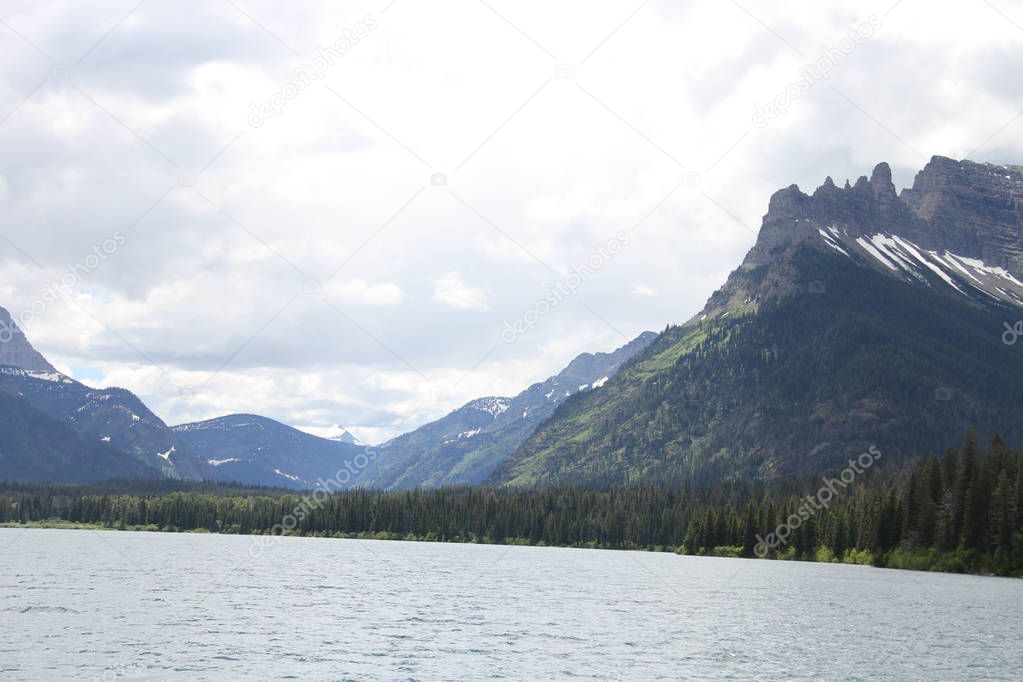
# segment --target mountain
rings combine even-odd
[[[169,427],[136,396],[122,388],[93,389],[59,372],[36,351],[5,309],[0,310],[0,407],[7,407],[7,421],[0,420],[0,476],[21,480],[88,481],[119,477],[166,477],[179,479],[232,481],[252,485],[308,489],[348,468],[339,484],[399,488],[481,482],[565,399],[580,392],[599,389],[627,361],[657,337],[648,332],[613,353],[582,354],[558,375],[533,386],[514,398],[483,398],[472,402],[438,421],[370,450],[345,429],[331,439],[313,436],[267,418],[243,414]]]
[[[154,478],[160,475],[157,470],[104,443],[89,439],[58,420],[48,416],[36,409],[7,382],[0,381],[0,454],[0,480],[54,482],[90,482],[113,478]]]
[[[178,438],[203,457],[207,464],[214,468],[213,478],[253,485],[306,489],[315,488],[319,479],[330,480],[356,456],[364,452],[364,447],[351,443],[317,437],[300,431],[268,418],[246,414],[237,414],[210,420],[176,426],[172,428]]]
[[[132,476],[144,473],[187,479],[203,479],[211,472],[211,468],[178,439],[168,427],[131,392],[121,388],[93,389],[59,372],[34,349],[20,329],[10,321],[8,312],[0,307],[0,330],[16,330],[12,333],[0,331],[0,356],[5,360],[0,369],[0,383],[10,394],[19,396],[37,411],[83,435],[88,442],[107,445],[129,456],[144,467],[133,466],[123,471],[111,471],[113,476]],[[41,458],[38,464],[40,471],[53,468]],[[5,431],[0,431],[7,438],[17,437]]]
[[[887,163],[876,166],[870,179],[861,176],[855,185],[839,189],[830,177],[810,196],[794,185],[773,194],[757,242],[740,267],[710,300],[702,313],[709,315],[742,308],[751,296],[776,297],[792,293],[805,284],[785,275],[784,264],[789,256],[806,248],[829,251],[860,261],[865,259],[874,267],[903,280],[926,285],[934,276],[964,295],[1019,305],[1023,300],[1023,238],[1020,217],[1023,206],[1022,169],[935,157],[916,177],[913,187],[897,195]]]
[[[646,332],[612,353],[581,354],[557,375],[533,385],[515,397],[485,397],[470,402],[441,419],[387,442],[375,449],[376,457],[371,460],[358,480],[358,486],[395,489],[481,483],[544,421],[568,398],[579,393],[596,392],[626,363],[650,344],[658,335]]]
[[[940,449],[970,427],[1016,439],[1023,437],[1018,407],[1023,403],[1023,348],[1013,346],[1023,311],[1023,169],[934,157],[916,177],[913,186],[897,195],[887,163],[841,189],[829,178],[810,196],[791,186],[772,195],[755,247],[695,318],[664,333],[601,390],[569,398],[489,479],[490,483],[520,485],[564,483],[599,485],[647,480],[715,480],[737,476],[770,477],[829,469],[874,445],[890,458]]]
[[[351,445],[363,445],[356,437],[345,429],[342,428],[340,434],[330,437],[329,440],[331,440]]]
[[[53,366],[39,353],[32,347],[27,338],[6,309],[0,308],[0,366],[10,366],[36,372],[56,372]]]

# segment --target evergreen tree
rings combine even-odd
[[[1011,538],[1014,527],[1012,489],[1007,472],[1003,469],[1000,473],[993,493],[991,497],[990,512],[991,529],[990,540],[990,551],[996,551],[1000,549],[1004,552],[1011,552]]]
[[[755,547],[757,543],[756,537],[757,531],[756,523],[757,515],[754,504],[752,501],[747,505],[743,529],[743,543],[742,556],[748,558],[753,558]]]

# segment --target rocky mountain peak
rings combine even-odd
[[[790,281],[781,268],[753,276],[761,267],[784,262],[790,254],[804,246],[850,257],[857,253],[889,273],[920,279],[921,271],[943,270],[952,279],[966,277],[971,284],[980,284],[987,295],[1023,306],[1023,171],[1023,167],[975,163],[935,156],[916,176],[912,187],[897,194],[889,164],[877,163],[869,177],[863,176],[839,189],[830,176],[810,196],[793,184],[772,194],[756,243],[727,284],[712,296],[702,314],[713,314],[742,307],[763,297],[797,292],[805,284]]]
[[[877,192],[882,188],[890,186],[894,193],[894,185],[892,179],[892,172],[888,163],[884,162],[880,162],[873,170],[869,181],[872,187]]]
[[[883,162],[874,167],[869,183],[870,187],[879,203],[891,205],[898,201],[898,197],[895,186],[892,179],[892,172],[890,167],[887,163]]]
[[[839,189],[829,175],[812,195],[805,194],[794,184],[773,194],[756,244],[747,257],[746,264],[758,265],[770,262],[792,247],[809,240],[817,241],[818,229],[838,228],[853,237],[881,233],[897,234],[929,250],[948,251],[980,260],[1023,277],[1023,167],[975,163],[936,156],[917,174],[912,187],[897,194],[890,166],[883,162],[874,167],[870,177],[860,176],[854,185]]]
[[[28,371],[47,372],[56,372],[55,368],[39,353],[32,347],[25,335],[13,320],[7,309],[0,308],[0,365],[17,367]]]
[[[1023,167],[962,161],[936,156],[915,176],[913,187],[903,191],[899,198],[928,229],[916,235],[928,248],[940,248],[977,258],[991,265],[1002,267],[1018,276],[1023,276]]]

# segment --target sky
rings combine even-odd
[[[128,387],[171,425],[240,412],[261,414],[324,436],[344,427],[372,444],[442,416],[473,397],[515,394],[561,369],[578,353],[614,350],[642,332],[684,322],[697,312],[753,244],[771,193],[793,183],[810,192],[829,175],[839,182],[867,174],[880,160],[891,163],[897,187],[905,187],[932,155],[1023,165],[1023,2],[1013,0],[839,2],[601,1],[470,0],[278,3],[267,0],[130,0],[123,2],[8,0],[0,6],[0,300],[53,365],[90,385]]]

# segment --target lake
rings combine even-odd
[[[0,529],[0,679],[162,680],[193,679],[574,679],[617,680],[676,679],[1019,679],[1023,671],[1023,582],[1018,580],[873,569],[868,567],[687,557],[665,554],[548,548],[289,538],[264,547],[249,537],[66,530]]]

